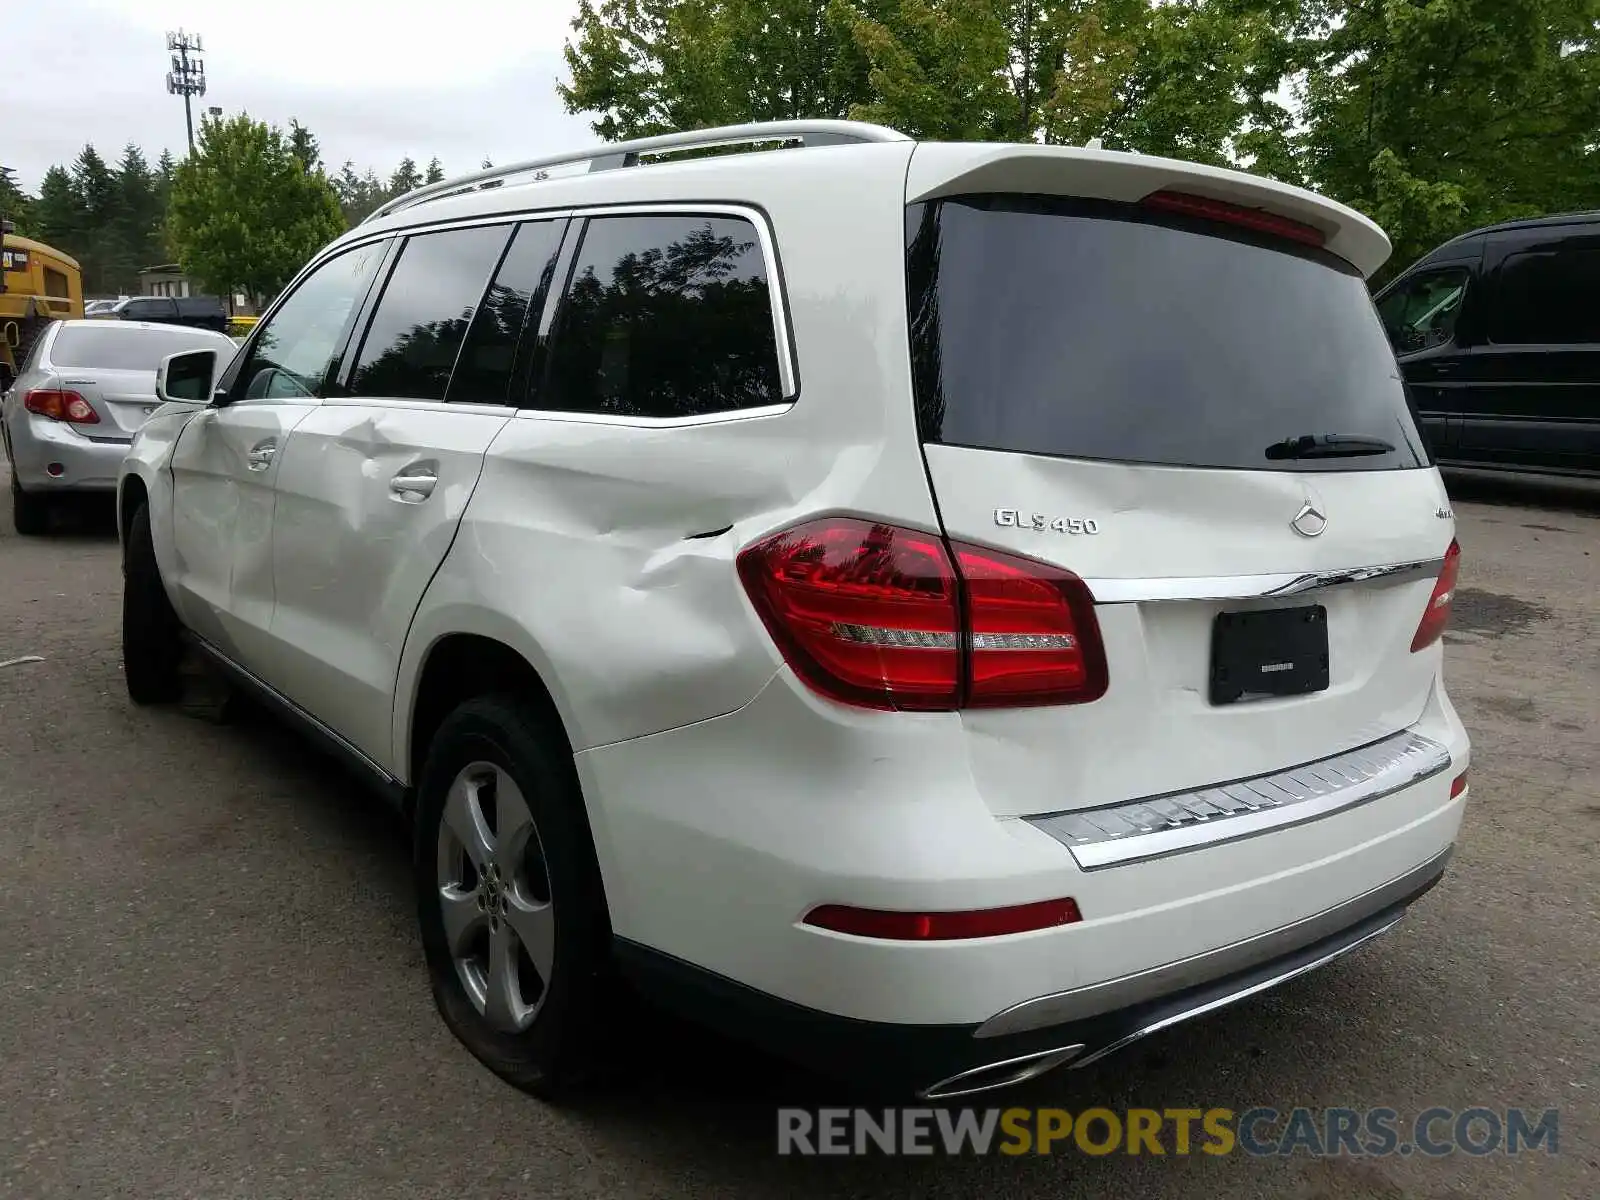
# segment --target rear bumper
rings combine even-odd
[[[617,954],[624,975],[664,1006],[808,1066],[906,1094],[942,1099],[1010,1086],[1060,1066],[1084,1067],[1156,1032],[1258,994],[1337,959],[1392,928],[1415,900],[1441,880],[1451,852],[1448,848],[1418,866],[1355,898],[1266,934],[1131,977],[1024,1002],[977,1025],[910,1025],[854,1020],[794,1004],[630,942],[619,943]]]
[[[970,735],[947,714],[862,714],[826,707],[782,673],[751,704],[733,714],[652,736],[584,751],[576,755],[616,936],[803,1008],[861,1022],[974,1028],[1036,999],[1100,989],[1211,954],[1216,975],[1249,966],[1228,961],[1229,949],[1340,907],[1415,870],[1455,844],[1468,796],[1450,794],[1471,753],[1466,735],[1442,687],[1435,688],[1409,730],[1441,749],[1449,764],[1354,804],[1262,830],[1251,813],[1206,822],[1223,840],[1100,867],[1087,868],[1035,818],[996,816],[974,783]],[[1072,896],[1084,915],[1078,923],[995,937],[919,942],[853,936],[805,924],[805,914],[822,903],[919,913],[997,908]],[[1119,985],[1118,1008],[1141,1002]],[[1298,804],[1270,818],[1292,818]],[[1174,990],[1203,979],[1169,982]]]
[[[11,448],[12,466],[18,485],[31,492],[114,491],[119,468],[131,444],[127,441],[94,441],[60,422],[19,411],[8,424],[8,440]],[[47,468],[53,463],[61,465],[59,475],[52,475]]]

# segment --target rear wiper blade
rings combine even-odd
[[[1266,448],[1265,457],[1270,460],[1305,459],[1371,456],[1395,452],[1396,446],[1382,439],[1363,435],[1319,434],[1287,438]]]

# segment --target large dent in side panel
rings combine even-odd
[[[863,447],[832,453],[792,434],[792,414],[700,426],[650,429],[531,418],[512,420],[496,440],[456,543],[424,608],[447,596],[468,597],[504,616],[537,646],[576,750],[624,740],[725,714],[745,705],[777,670],[777,654],[748,604],[736,572],[735,556],[754,530],[807,503],[807,497],[857,489],[874,461]]]

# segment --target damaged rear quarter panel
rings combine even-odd
[[[904,275],[904,173],[910,147],[856,147],[856,170],[823,192],[805,155],[763,154],[741,164],[741,183],[729,193],[717,192],[699,170],[662,173],[655,202],[674,205],[711,202],[751,206],[769,219],[787,306],[799,388],[788,409],[680,425],[622,424],[557,413],[523,412],[497,435],[450,553],[420,606],[406,643],[395,709],[396,763],[408,762],[411,697],[429,647],[452,632],[494,637],[516,650],[541,674],[577,752],[722,716],[748,704],[781,667],[780,656],[746,598],[734,564],[739,550],[775,530],[823,513],[846,512],[926,529],[938,528],[915,428],[907,345]]]
[[[780,661],[744,597],[735,569],[740,526],[751,514],[788,510],[837,465],[822,461],[819,449],[788,443],[785,414],[688,427],[643,428],[530,417],[510,422],[496,440],[455,544],[420,613],[407,650],[457,629],[429,629],[436,619],[459,628],[469,608],[482,608],[514,631],[506,639],[545,677],[576,751],[732,712],[749,701],[774,674]]]

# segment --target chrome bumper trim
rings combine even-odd
[[[1094,870],[1190,851],[1308,821],[1391,794],[1449,769],[1452,759],[1446,746],[1412,731],[1405,731],[1379,741],[1332,757],[1263,776],[1175,794],[1103,807],[1024,818],[1067,847],[1082,870]]]
[[[1267,963],[1337,934],[1419,894],[1440,877],[1453,851],[1448,848],[1421,865],[1356,897],[1297,921],[1238,942],[1126,976],[1028,1000],[996,1013],[973,1033],[978,1039],[1030,1031],[1098,1016],[1175,993]]]
[[[1352,583],[1375,581],[1401,583],[1427,577],[1437,577],[1443,565],[1443,558],[1430,559],[1315,572],[1203,577],[1129,578],[1088,578],[1084,580],[1097,605],[1110,604],[1267,599],[1291,596]]]

